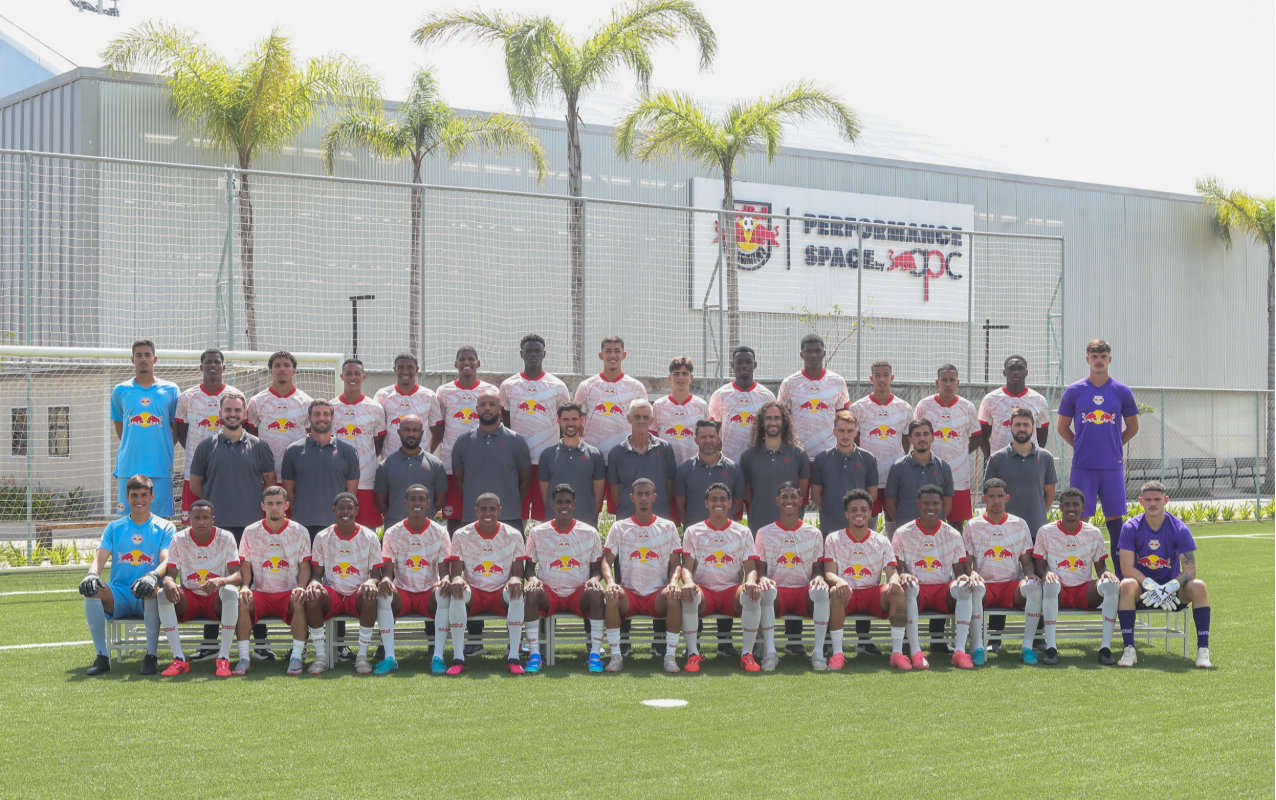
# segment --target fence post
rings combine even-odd
[[[235,294],[233,266],[234,262],[234,240],[233,236],[234,220],[234,169],[227,169],[227,216],[225,249],[226,253],[227,275],[226,299],[227,305],[227,332],[229,349],[235,349],[234,316],[234,300]]]
[[[1256,405],[1255,466],[1255,521],[1262,521],[1261,489],[1262,484],[1261,479],[1263,465],[1262,460],[1262,442],[1263,438],[1262,419],[1263,392],[1255,392]]]
[[[725,295],[726,272],[729,266],[726,259],[726,248],[725,244],[727,219],[725,212],[719,212],[719,262],[720,266],[718,286],[719,290],[719,330],[717,375],[718,379],[724,379],[726,374],[725,330],[724,323],[726,314]]]
[[[1166,479],[1165,446],[1165,419],[1166,415],[1165,398],[1165,391],[1163,387],[1160,390],[1160,407],[1159,411],[1160,423],[1160,481],[1163,485]],[[1180,486],[1182,482],[1180,478]]]
[[[970,245],[969,250],[971,257],[967,271],[968,281],[967,287],[968,295],[967,345],[966,381],[972,381],[972,366],[973,306],[973,290],[975,237],[972,231],[969,237]],[[923,264],[923,270],[928,269],[928,265]]]
[[[32,206],[32,158],[29,151],[24,157],[24,201],[23,205],[24,275],[24,345],[33,347],[33,261],[31,228]],[[33,431],[34,415],[32,389],[31,359],[27,358],[25,364],[26,394],[25,456],[26,476],[25,505],[27,562],[31,561],[34,535],[33,504],[33,487],[34,475],[33,450],[34,440]]]
[[[862,332],[863,328],[862,309],[862,276],[864,272],[862,240],[862,225],[856,225],[856,243],[857,263],[860,267],[857,271],[857,296],[856,345],[856,371],[855,375],[856,393],[857,399],[859,394],[859,384],[863,376],[862,367]]]
[[[580,301],[580,322],[579,339],[577,346],[580,355],[576,368],[584,379],[585,375],[585,359],[587,335],[586,288],[588,271],[587,266],[588,248],[586,244],[587,234],[587,203],[582,200],[580,204],[580,220],[581,240],[580,249],[581,269],[580,284],[578,289]]]

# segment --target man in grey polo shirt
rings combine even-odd
[[[853,411],[842,409],[834,414],[835,446],[817,455],[811,465],[811,500],[820,510],[820,531],[826,534],[847,528],[848,522],[843,501],[845,494],[854,489],[867,489],[875,504],[878,485],[878,467],[875,455],[855,445],[858,432],[858,421]]]
[[[654,416],[650,402],[642,398],[631,401],[628,413],[631,430],[630,436],[613,448],[607,456],[608,481],[617,506],[616,518],[627,518],[635,513],[634,501],[630,496],[632,483],[642,477],[652,481],[656,488],[656,498],[652,512],[660,517],[677,521],[672,514],[673,483],[677,465],[671,443],[649,434]]]
[[[1011,443],[990,456],[984,479],[999,478],[1007,483],[1009,498],[1005,511],[1025,520],[1034,541],[1038,530],[1047,522],[1047,510],[1053,503],[1058,481],[1053,456],[1050,452],[1038,446],[1035,440],[1035,420],[1031,409],[1015,408],[1010,417]]]
[[[604,456],[598,449],[583,440],[584,408],[578,403],[571,401],[559,404],[557,411],[560,433],[560,441],[541,452],[538,468],[538,487],[546,508],[550,508],[550,492],[562,483],[572,486],[578,499],[573,517],[596,528],[598,516],[603,507],[607,475]]]
[[[307,414],[311,430],[307,436],[288,445],[284,452],[281,469],[281,482],[291,500],[291,519],[307,528],[312,541],[319,532],[336,522],[333,506],[334,497],[341,492],[357,493],[360,474],[359,458],[354,446],[333,437],[332,430],[334,411],[332,404],[326,400],[316,399],[309,402]]]
[[[723,483],[731,489],[732,499],[731,518],[739,519],[743,512],[745,485],[743,472],[739,465],[721,453],[722,442],[720,434],[721,422],[702,419],[695,424],[695,439],[698,449],[697,454],[679,464],[674,479],[674,495],[677,512],[684,528],[709,518],[709,510],[704,497],[709,486],[714,483]]]
[[[245,528],[261,519],[260,497],[262,492],[276,483],[273,453],[268,446],[244,430],[243,423],[246,411],[246,402],[240,394],[225,393],[220,400],[219,415],[222,420],[222,431],[200,443],[195,449],[191,464],[190,489],[197,498],[209,500],[215,508],[217,526],[230,532],[238,543]]]
[[[457,439],[451,453],[454,480],[463,497],[462,525],[478,520],[476,508],[478,496],[490,492],[498,496],[501,508],[514,516],[500,521],[523,532],[525,524],[518,516],[523,505],[522,498],[531,488],[531,459],[529,446],[524,438],[502,424],[499,394],[496,389],[483,389],[475,402],[480,425]]]
[[[943,492],[943,513],[940,518],[945,520],[952,506],[954,487],[950,466],[933,454],[931,447],[933,439],[933,425],[928,419],[914,419],[908,424],[907,433],[910,445],[910,452],[893,463],[889,470],[885,490],[884,507],[886,518],[901,526],[918,518],[917,490],[928,484],[939,486]]]
[[[776,401],[766,401],[757,412],[761,421],[754,426],[751,445],[742,452],[740,464],[746,483],[746,500],[748,507],[748,526],[754,534],[761,528],[779,519],[780,513],[777,501],[779,486],[786,482],[794,482],[806,495],[810,477],[810,461],[804,449],[796,443],[787,407]]]
[[[410,486],[420,484],[428,490],[429,502],[426,512],[427,518],[433,518],[436,508],[436,499],[446,497],[447,478],[444,466],[438,458],[424,451],[421,445],[425,428],[423,419],[414,413],[399,417],[397,432],[400,448],[389,454],[377,468],[374,481],[374,491],[378,509],[384,517],[385,530],[407,518],[406,493]]]

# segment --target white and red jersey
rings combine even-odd
[[[1070,534],[1063,529],[1061,521],[1040,527],[1033,549],[1033,556],[1044,561],[1048,570],[1056,574],[1064,586],[1084,585],[1094,579],[1093,565],[1101,562],[1108,557],[1109,553],[1101,531],[1090,523],[1082,522],[1077,532]]]
[[[777,399],[786,406],[792,419],[793,430],[808,457],[812,460],[821,453],[835,446],[836,442],[833,431],[834,415],[838,410],[848,407],[850,403],[849,393],[844,379],[838,374],[826,369],[819,377],[807,376],[804,370],[789,376],[781,383]]]
[[[633,517],[615,520],[609,531],[604,546],[604,552],[612,554],[621,571],[620,581],[625,588],[638,595],[645,596],[656,593],[669,583],[668,566],[672,554],[681,552],[678,530],[672,521],[655,516],[649,524],[643,526]]]
[[[814,565],[824,558],[824,537],[817,528],[804,521],[794,530],[785,529],[778,521],[760,528],[755,537],[755,555],[766,568],[766,576],[770,578],[780,587],[798,588],[807,586],[812,578]]]
[[[521,372],[504,380],[499,389],[502,408],[509,413],[511,428],[527,441],[533,466],[537,464],[542,451],[558,442],[560,435],[557,412],[560,405],[572,399],[566,383],[546,371],[534,381]]]
[[[695,441],[695,423],[701,419],[709,419],[708,404],[703,398],[691,394],[684,403],[675,402],[671,394],[653,401],[653,424],[651,430],[653,434],[670,443],[673,449],[676,463],[680,464],[698,453],[698,448]]]
[[[241,563],[237,545],[232,534],[226,530],[215,528],[211,540],[202,546],[192,538],[190,527],[175,533],[169,548],[169,566],[177,570],[180,586],[185,589],[203,594],[205,583],[212,578],[227,577],[230,566],[237,566]]]
[[[984,513],[966,522],[961,533],[974,570],[987,582],[996,583],[1021,580],[1024,576],[1020,559],[1023,554],[1032,552],[1033,543],[1028,525],[1024,520],[1008,513],[1002,523],[994,523]]]
[[[913,408],[905,401],[892,394],[886,403],[880,403],[870,394],[852,403],[850,409],[855,415],[858,423],[859,445],[874,455],[877,461],[880,488],[885,488],[890,466],[904,454],[902,439],[906,434],[907,425],[913,418]]]
[[[245,418],[246,423],[255,429],[257,437],[269,446],[274,456],[276,475],[280,474],[284,452],[287,446],[307,435],[309,406],[313,398],[296,387],[287,395],[278,395],[271,386],[248,400]]]
[[[433,588],[439,579],[439,571],[451,558],[451,544],[446,528],[431,519],[422,530],[413,530],[405,519],[386,530],[380,543],[383,563],[392,564],[394,569],[394,583],[399,590],[417,593],[423,593]]]
[[[482,535],[477,529],[476,521],[459,529],[452,535],[452,559],[464,562],[464,578],[472,588],[483,591],[492,592],[501,590],[509,580],[514,561],[527,559],[523,535],[511,526],[501,523],[495,534],[489,538]]]
[[[381,566],[383,560],[381,543],[373,531],[361,525],[356,525],[356,529],[348,539],[340,536],[335,524],[319,532],[314,539],[312,553],[312,566],[322,577],[322,582],[344,596],[353,595],[360,585],[370,578],[372,570]]]
[[[744,450],[750,446],[753,428],[762,404],[776,398],[771,391],[756,381],[748,392],[741,389],[733,382],[718,388],[711,396],[708,403],[710,418],[721,423],[722,453],[729,458],[738,463]]]
[[[931,395],[919,401],[914,412],[914,418],[930,420],[933,430],[932,452],[951,467],[954,491],[970,490],[971,468],[969,454],[970,437],[980,432],[980,428],[977,410],[969,400],[956,396],[950,405],[946,406],[941,403],[937,395]]]
[[[228,394],[243,397],[242,391],[224,382],[219,392],[209,393],[201,383],[181,393],[178,398],[174,420],[188,424],[187,440],[182,443],[185,454],[185,479],[189,481],[191,464],[196,447],[205,440],[214,436],[221,430],[220,407],[221,399]]]
[[[355,402],[349,402],[338,396],[332,400],[334,415],[332,430],[333,436],[344,440],[354,447],[359,459],[360,469],[359,490],[370,490],[374,488],[375,476],[378,463],[375,445],[376,438],[385,432],[385,412],[382,405],[362,394]]]
[[[878,532],[870,530],[863,541],[857,541],[850,536],[849,528],[828,534],[825,539],[825,561],[832,563],[832,570],[851,586],[853,590],[873,587],[881,583],[887,566],[898,567],[898,562],[890,540]]]
[[[288,592],[297,587],[298,574],[302,563],[311,561],[311,540],[306,528],[297,522],[284,519],[283,528],[277,532],[271,531],[265,519],[248,526],[242,534],[239,547],[240,561],[249,565],[252,571],[252,589],[269,593]]]
[[[983,397],[978,412],[978,419],[981,424],[990,426],[991,430],[989,441],[990,453],[1003,448],[1011,443],[1013,438],[1010,432],[1010,416],[1013,409],[1017,407],[1027,408],[1033,412],[1033,423],[1034,429],[1049,425],[1051,412],[1047,401],[1041,394],[1027,387],[1018,395],[1009,394],[1004,387],[999,387]]]
[[[374,401],[384,409],[384,422],[385,440],[381,451],[386,454],[393,453],[401,449],[402,444],[398,434],[398,428],[402,417],[415,414],[422,419],[425,432],[423,438],[428,449],[429,429],[441,422],[442,418],[437,397],[431,389],[417,385],[411,392],[403,393],[400,386],[396,383],[376,391]]]
[[[612,449],[626,439],[633,432],[627,417],[629,406],[635,399],[647,399],[646,387],[639,381],[622,373],[615,381],[609,380],[600,374],[585,379],[576,387],[574,400],[581,404],[585,412],[583,440],[599,449],[605,460]]]
[[[598,530],[589,525],[574,519],[567,531],[560,531],[553,520],[533,527],[527,537],[526,550],[528,558],[536,564],[536,574],[543,583],[559,597],[567,597],[589,580],[591,565],[603,558],[603,545]]]
[[[718,530],[706,520],[687,527],[684,532],[682,548],[684,553],[691,556],[695,561],[694,579],[696,584],[713,591],[721,591],[742,584],[744,563],[754,556],[754,539],[748,527],[731,520],[725,529]]]
[[[914,520],[898,528],[891,541],[898,563],[903,566],[923,584],[945,584],[953,580],[953,566],[967,560],[966,548],[960,533],[942,520],[934,530],[926,531]]]
[[[498,387],[484,381],[478,381],[471,387],[465,388],[456,380],[441,386],[436,393],[440,408],[444,429],[442,442],[441,459],[449,476],[453,473],[451,454],[456,441],[463,435],[478,427],[479,423],[479,416],[476,408],[478,395],[487,390],[499,391]]]

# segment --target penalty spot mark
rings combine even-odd
[[[676,699],[652,699],[642,701],[642,705],[660,708],[667,708],[682,707],[688,704],[686,700]]]

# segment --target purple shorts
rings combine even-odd
[[[1083,516],[1090,517],[1095,513],[1096,500],[1101,504],[1106,518],[1124,517],[1127,511],[1126,489],[1123,466],[1113,469],[1090,469],[1073,467],[1070,478],[1071,486],[1082,491],[1087,499]]]

